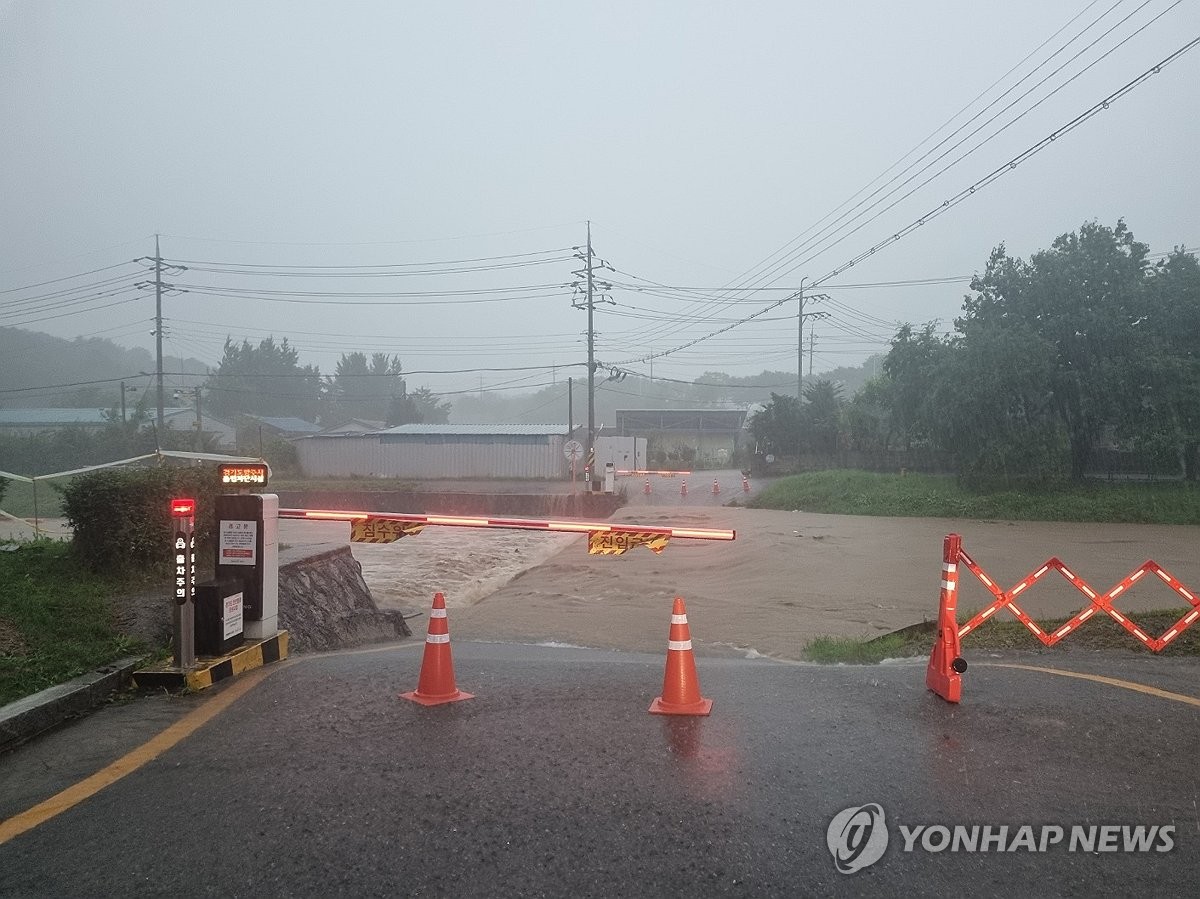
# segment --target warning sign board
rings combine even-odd
[[[221,520],[219,531],[219,552],[218,563],[224,565],[237,565],[254,566],[257,561],[256,555],[257,541],[257,521],[249,520]]]
[[[632,548],[641,545],[646,546],[656,554],[661,553],[668,543],[671,535],[659,533],[641,533],[598,531],[589,531],[588,554],[620,555]]]
[[[353,521],[351,529],[351,542],[380,543],[390,543],[407,536],[413,536],[420,533],[424,528],[424,524],[383,519],[368,518]]]

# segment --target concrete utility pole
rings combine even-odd
[[[159,242],[159,235],[155,234],[155,283],[156,305],[155,327],[156,345],[157,417],[157,428],[160,436],[164,429],[164,388],[163,361],[162,290],[163,286],[162,277],[162,261]]]
[[[803,331],[804,309],[804,289],[803,285],[804,279],[801,279],[801,285],[797,293],[798,305],[798,352],[797,357],[798,361],[797,390],[797,399],[798,403],[802,402],[803,358]]]
[[[588,345],[588,432],[585,458],[591,467],[589,474],[589,492],[593,489],[596,480],[594,448],[595,436],[595,368],[594,345],[594,292],[592,250],[589,219],[587,224],[586,269],[586,286]]]
[[[815,344],[815,328],[810,330],[809,359],[809,369],[808,373],[811,380],[813,372],[813,359]]]
[[[201,387],[197,385],[194,389],[195,405],[195,413],[196,417],[195,426],[196,431],[194,444],[196,452],[201,452],[203,447],[202,426],[201,397]]]

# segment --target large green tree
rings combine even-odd
[[[401,362],[398,356],[389,356],[384,353],[374,353],[369,357],[360,351],[342,355],[329,382],[330,424],[337,424],[356,418],[377,421],[390,421],[395,417],[403,417],[403,413],[398,411],[402,406],[406,391]]]
[[[952,344],[937,334],[937,322],[931,322],[916,331],[910,323],[902,325],[891,342],[891,348],[883,363],[884,372],[890,383],[890,389],[880,392],[889,407],[891,425],[900,436],[907,451],[915,445],[928,444],[935,437],[942,414],[936,399],[936,388],[943,381]]]
[[[290,346],[286,337],[276,344],[273,337],[268,337],[255,346],[245,339],[239,345],[227,337],[221,362],[206,383],[209,407],[217,417],[244,413],[271,416],[295,416],[310,421],[315,421],[321,409],[323,386],[318,367],[310,365],[300,366],[298,351]]]
[[[1177,249],[1154,267],[1147,282],[1144,318],[1137,322],[1137,382],[1123,430],[1127,439],[1158,445],[1167,453],[1180,455],[1187,480],[1196,480],[1200,442],[1200,264],[1196,257]]]
[[[798,448],[802,417],[801,405],[796,397],[772,392],[770,401],[750,419],[748,427],[756,442],[758,452],[763,454],[796,455]]]
[[[993,252],[985,272],[971,281],[975,296],[966,298],[963,316],[956,323],[966,345],[1003,341],[1015,350],[1023,350],[1008,364],[1019,365],[1025,356],[1046,362],[1043,373],[1050,403],[1069,443],[1071,475],[1079,479],[1086,472],[1092,450],[1106,428],[1124,417],[1133,398],[1128,385],[1138,353],[1135,327],[1143,318],[1147,249],[1120,220],[1114,228],[1086,222],[1077,232],[1059,236],[1048,250],[1035,253],[1028,263],[1009,257],[1002,246]]]

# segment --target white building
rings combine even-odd
[[[294,441],[301,470],[308,477],[342,477],[355,476],[420,479],[466,478],[556,479],[568,477],[569,469],[563,450],[566,429],[561,425],[484,425],[410,424],[372,433],[305,436]]]

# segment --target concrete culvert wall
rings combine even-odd
[[[412,635],[399,610],[382,610],[377,607],[363,578],[360,563],[354,559],[349,546],[340,546],[298,558],[288,558],[288,553],[281,553],[279,576],[279,627],[289,632],[289,646],[296,652],[333,650],[367,643],[391,641]]]

